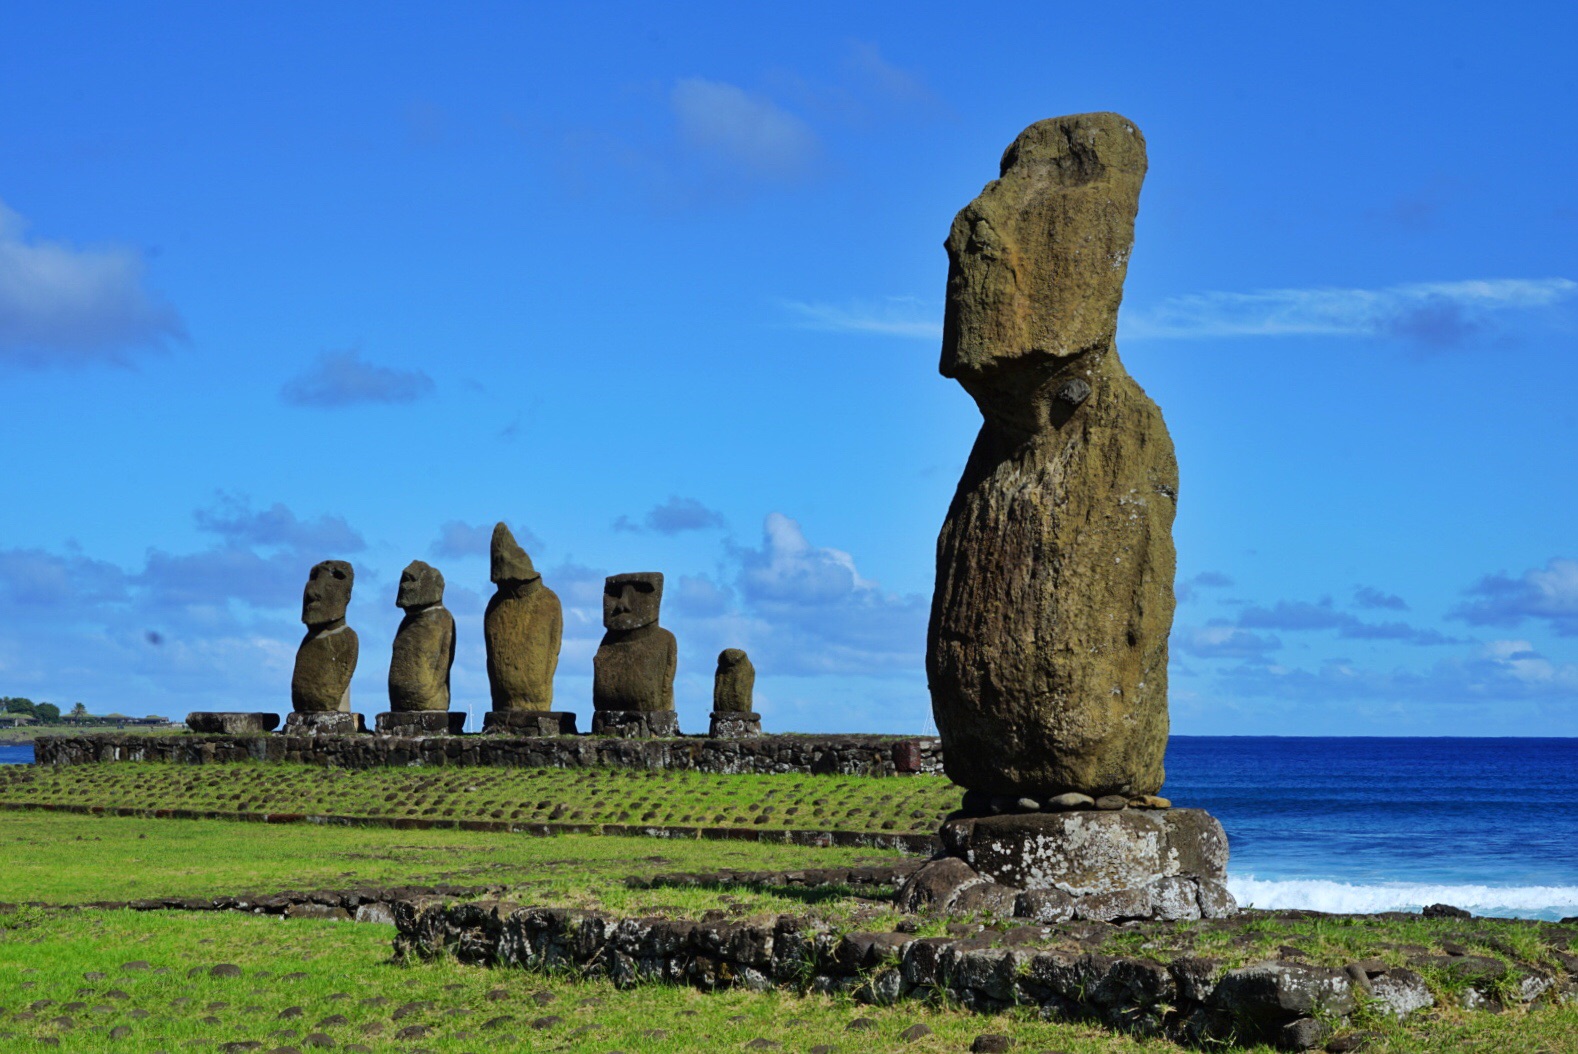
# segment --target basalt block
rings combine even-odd
[[[715,739],[738,739],[757,738],[762,735],[761,715],[751,712],[729,711],[716,711],[711,712],[709,737]]]
[[[1116,113],[1092,113],[1041,121],[1022,132],[1003,154],[999,176],[956,216],[946,241],[949,265],[940,371],[966,388],[984,419],[939,536],[926,661],[934,714],[944,744],[947,775],[976,792],[1037,798],[1063,794],[1143,796],[1160,789],[1167,736],[1167,645],[1175,607],[1173,525],[1179,477],[1173,447],[1159,409],[1122,367],[1114,337],[1147,155],[1140,129]]]
[[[283,734],[305,736],[361,734],[367,732],[363,716],[357,713],[331,712],[327,713],[294,713],[287,715],[283,730]]]
[[[597,710],[593,715],[591,732],[595,735],[607,735],[625,738],[678,738],[681,734],[677,716],[673,710],[641,711]]]
[[[375,716],[375,727],[378,734],[402,736],[457,735],[462,734],[467,714],[444,711],[381,712]]]
[[[1166,811],[1141,810],[1032,813],[946,821],[941,832],[944,843],[982,876],[1003,884],[1026,890],[1058,888],[1077,897],[1138,889],[1165,878],[1183,877],[1224,882],[1228,857],[1228,843],[1219,821],[1201,809],[1175,809]]]
[[[193,712],[186,715],[186,727],[192,732],[210,734],[239,734],[269,732],[279,725],[280,719],[278,714],[262,712]]]
[[[496,710],[484,715],[483,732],[529,737],[565,736],[577,734],[575,712],[543,711]]]

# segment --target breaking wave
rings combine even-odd
[[[1548,919],[1578,915],[1578,886],[1493,886],[1468,884],[1394,883],[1356,884],[1320,879],[1261,880],[1250,875],[1229,875],[1227,885],[1241,906],[1265,909],[1304,909],[1343,914],[1375,913],[1385,911],[1418,911],[1426,905],[1438,903],[1454,905],[1480,915]]]

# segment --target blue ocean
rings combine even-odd
[[[1166,795],[1178,806],[1203,807],[1221,819],[1231,843],[1230,888],[1242,904],[1265,908],[1307,908],[1335,912],[1414,910],[1431,903],[1449,903],[1480,914],[1548,918],[1578,915],[1578,739],[1173,737],[1168,749]],[[0,746],[0,763],[31,763],[32,746]]]

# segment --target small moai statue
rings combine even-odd
[[[301,621],[309,628],[297,652],[292,681],[292,706],[296,713],[350,713],[350,686],[359,656],[359,638],[345,621],[354,581],[354,570],[348,561],[328,560],[316,564],[311,570],[304,589]]]
[[[457,734],[463,729],[465,714],[449,712],[449,679],[455,653],[455,625],[453,617],[442,604],[445,583],[441,571],[420,560],[411,562],[402,573],[395,605],[406,612],[394,638],[388,683],[391,712],[377,715],[376,725],[378,732],[410,734]]]
[[[593,700],[594,704],[593,733],[608,733],[630,737],[665,737],[680,734],[672,695],[677,662],[677,643],[672,633],[658,624],[664,576],[656,571],[608,576],[603,597],[605,634],[594,658]]]
[[[754,667],[745,651],[731,647],[720,652],[714,683],[714,697],[710,731],[711,738],[724,739],[754,738],[761,735],[760,716],[753,711]]]
[[[554,683],[564,626],[560,598],[542,582],[542,577],[505,523],[499,521],[494,528],[491,546],[491,580],[497,586],[484,615],[484,632],[492,706],[483,726],[486,732],[506,732],[533,736],[575,733],[575,714],[552,711]]]

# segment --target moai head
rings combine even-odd
[[[302,622],[309,627],[325,625],[344,618],[351,595],[354,577],[353,566],[347,561],[327,560],[312,566],[303,594]]]
[[[1078,393],[1062,393],[1063,370],[1083,354],[1108,350],[1113,345],[1140,192],[1147,165],[1144,137],[1130,121],[1114,113],[1090,113],[1046,120],[1030,126],[1004,151],[999,178],[956,215],[946,242],[949,266],[940,372],[965,386],[988,420],[1039,431],[1060,400],[1084,401]]]
[[[417,560],[410,563],[402,573],[397,595],[396,606],[402,609],[422,608],[442,603],[445,582],[441,572],[423,561]]]
[[[527,582],[539,579],[541,574],[536,571],[529,556],[517,542],[505,523],[499,521],[494,528],[491,545],[491,581],[496,584],[508,582]]]
[[[748,662],[748,655],[743,649],[730,648],[722,651],[718,657],[717,673],[721,675],[733,671],[740,666]]]
[[[606,578],[603,600],[603,620],[606,629],[619,631],[632,630],[657,623],[663,588],[663,574],[655,572],[617,574]]]

